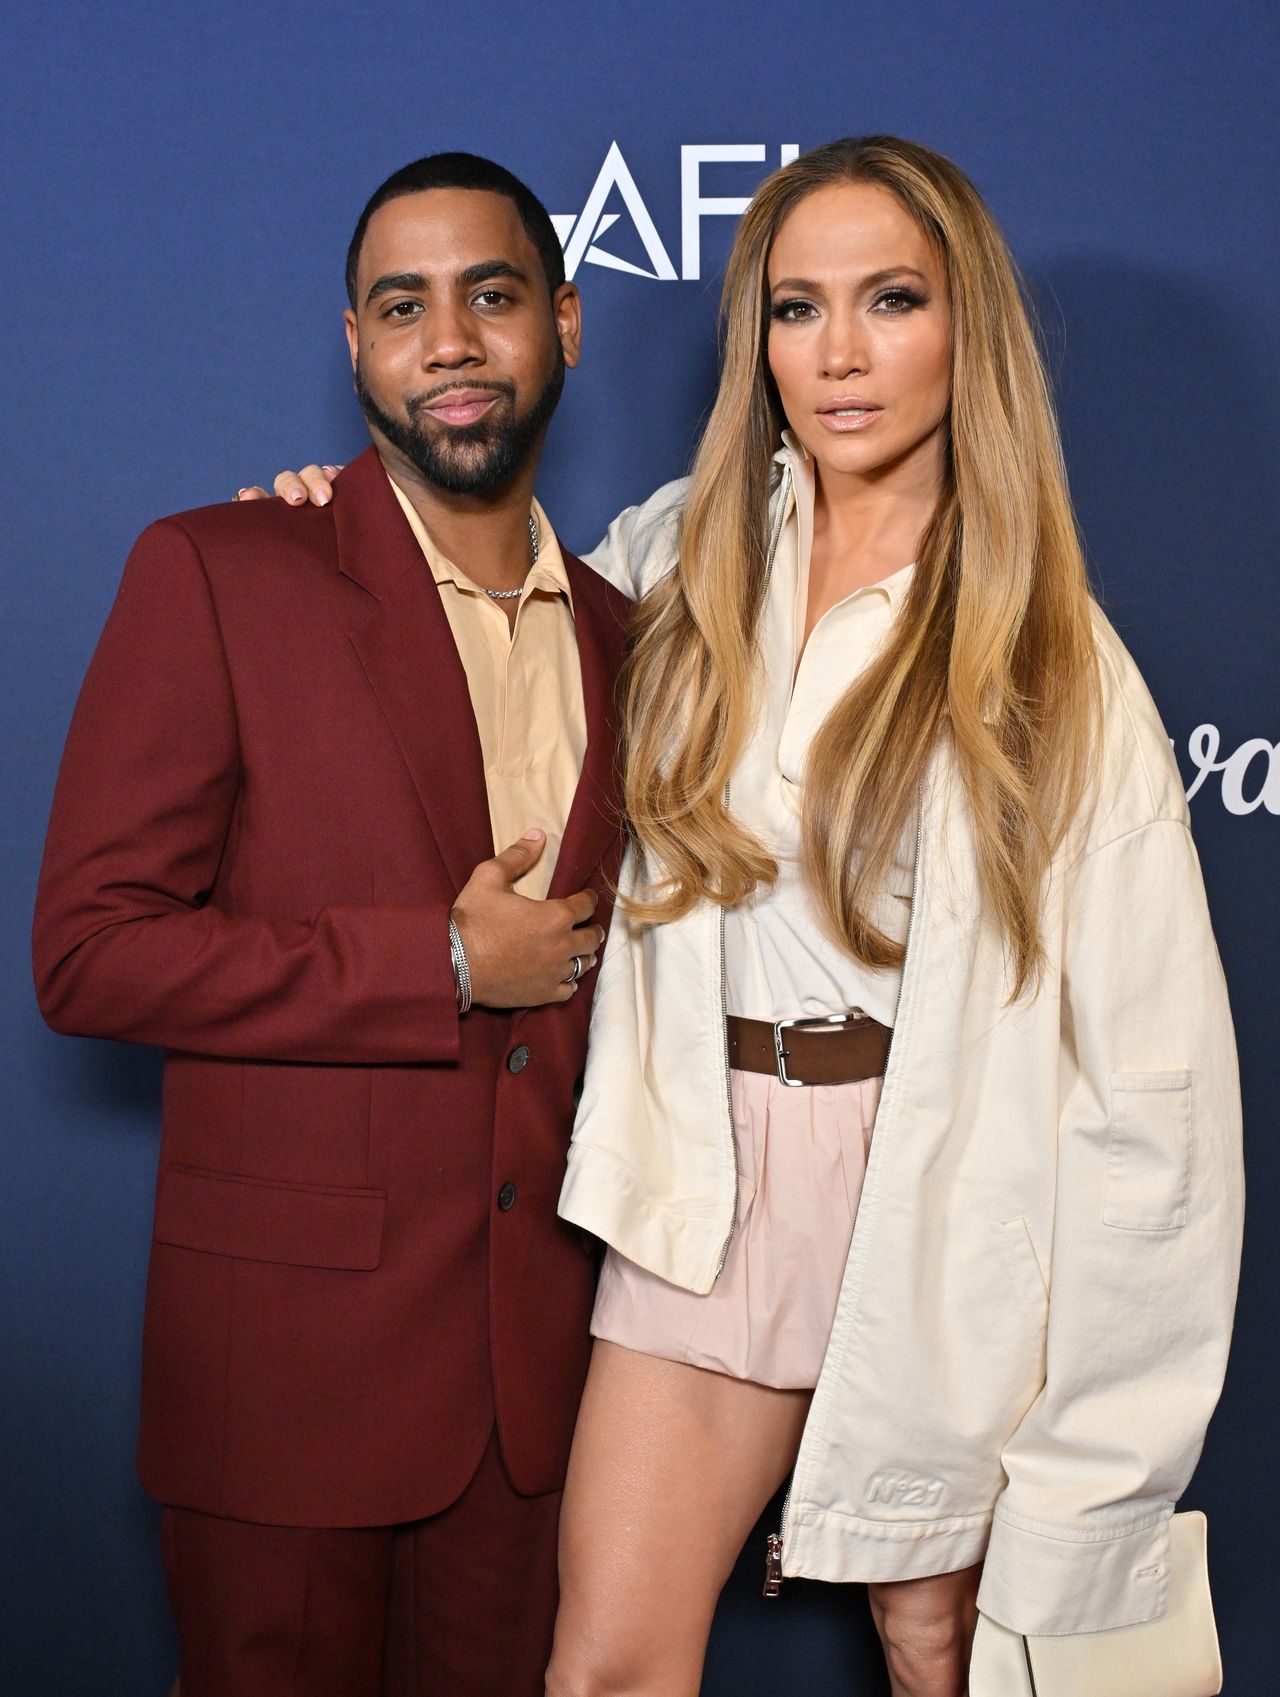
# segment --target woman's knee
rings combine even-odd
[[[610,1657],[586,1645],[568,1645],[557,1642],[546,1677],[546,1697],[697,1697],[701,1668],[685,1669],[673,1664],[671,1658],[658,1652],[646,1657]]]
[[[645,1688],[628,1683],[633,1671],[601,1656],[599,1646],[592,1649],[582,1644],[566,1644],[558,1635],[546,1677],[546,1697],[619,1697]]]
[[[583,1662],[572,1662],[565,1658],[554,1656],[546,1674],[545,1691],[546,1697],[622,1697],[622,1692],[629,1692],[631,1688],[620,1686],[604,1677],[600,1671]]]

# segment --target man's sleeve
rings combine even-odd
[[[1184,821],[1164,817],[1095,848],[1077,868],[1066,931],[1063,1024],[1065,1096],[1060,1121],[1045,1385],[1002,1452],[1008,1483],[998,1502],[978,1600],[980,1610],[1016,1632],[1058,1634],[1106,1630],[1163,1613],[1169,1582],[1169,1518],[1192,1473],[1222,1384],[1237,1285],[1243,1198],[1238,1077],[1230,1014],[1194,846]]]
[[[690,480],[682,478],[661,486],[643,503],[627,508],[612,521],[598,546],[583,557],[585,563],[629,598],[636,601],[675,564],[678,554],[680,521]]]
[[[448,943],[448,904],[396,907],[337,905],[268,918],[230,917],[207,902],[233,822],[240,768],[234,698],[212,597],[196,547],[180,525],[166,520],[146,530],[130,556],[118,596],[90,667],[73,717],[55,795],[36,907],[33,950],[38,997],[46,1021],[59,1032],[149,1043],[203,1054],[310,1062],[448,1062],[458,1058],[458,1019]]]

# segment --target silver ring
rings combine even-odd
[[[576,955],[573,958],[573,963],[570,975],[561,982],[567,984],[574,984],[580,977],[583,965],[583,957]]]

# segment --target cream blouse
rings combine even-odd
[[[800,811],[805,761],[811,741],[828,713],[878,652],[906,596],[914,568],[909,564],[881,582],[856,590],[825,612],[815,625],[796,666],[807,606],[815,488],[813,470],[805,450],[787,435],[793,488],[774,557],[760,635],[762,666],[755,730],[733,776],[730,791],[732,813],[761,838],[779,862],[778,880],[725,913],[726,1008],[729,1013],[766,1020],[841,1012],[856,1007],[891,1026],[898,998],[900,970],[871,970],[857,961],[824,931],[800,870]],[[909,913],[911,872],[907,846],[890,892],[875,916],[888,935],[904,940]]]

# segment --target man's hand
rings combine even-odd
[[[341,465],[312,465],[305,466],[299,474],[285,469],[276,476],[273,486],[276,494],[295,506],[302,504],[309,498],[313,505],[326,506],[332,498],[332,479],[343,469]],[[269,498],[268,491],[260,486],[249,486],[238,490],[235,500],[246,501]]]
[[[964,1697],[976,1615],[976,1596],[982,1568],[980,1563],[960,1571],[910,1580],[873,1584],[868,1587],[871,1610],[885,1653],[890,1676],[892,1697]]]
[[[495,1008],[528,1007],[569,1000],[576,992],[582,977],[595,966],[604,933],[600,926],[590,922],[599,898],[588,889],[562,899],[538,901],[516,894],[512,884],[538,861],[545,847],[545,834],[532,830],[502,853],[477,865],[451,911],[466,953],[474,1002]],[[567,983],[575,955],[581,959],[581,970],[574,983]]]

